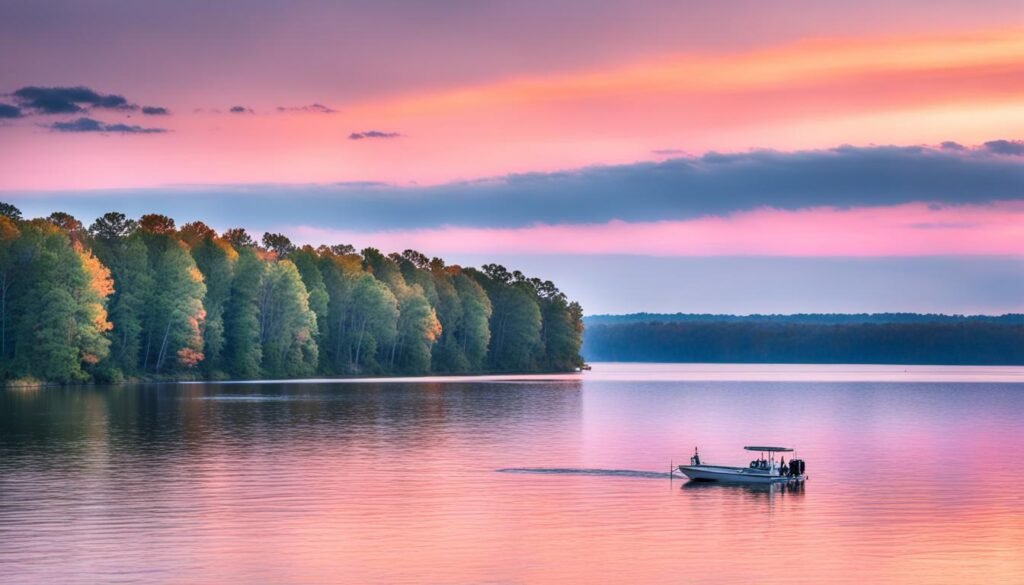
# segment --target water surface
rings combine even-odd
[[[592,373],[549,377],[240,384],[205,384],[0,391],[0,581],[7,583],[792,583],[1024,583],[1024,384],[1020,368],[908,368],[889,366],[772,366],[596,364]],[[753,443],[792,444],[808,463],[809,481],[801,488],[756,489],[668,480],[669,460],[684,461],[698,444],[705,462],[741,465],[750,458],[739,447]]]

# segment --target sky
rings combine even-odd
[[[107,211],[166,213],[182,223],[199,218],[214,227],[284,232],[300,243],[348,243],[398,251],[409,247],[470,265],[494,260],[555,282],[591,314],[643,311],[756,313],[902,311],[997,313],[1024,311],[1024,6],[1020,1],[913,0],[902,2],[586,0],[501,2],[448,0],[151,2],[6,0],[0,20],[0,50],[11,57],[0,70],[0,197],[33,217],[66,210],[86,222]]]

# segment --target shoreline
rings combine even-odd
[[[246,384],[330,383],[402,382],[411,381],[485,381],[509,379],[526,379],[549,380],[564,376],[580,375],[580,371],[551,370],[553,371],[527,372],[506,371],[502,372],[447,373],[434,373],[418,375],[398,374],[385,374],[370,376],[361,375],[299,378],[217,379],[161,379],[127,378],[119,382],[94,382],[69,384],[34,380],[9,380],[0,385],[1,389],[10,390],[52,388],[111,387],[151,385]]]

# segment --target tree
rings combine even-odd
[[[470,370],[469,361],[465,354],[465,350],[459,338],[463,328],[464,310],[460,296],[453,281],[452,274],[444,269],[443,262],[435,261],[427,264],[429,273],[424,270],[431,278],[436,300],[433,305],[442,329],[442,333],[438,343],[434,345],[432,353],[432,367],[433,371],[462,372]]]
[[[108,318],[107,299],[115,292],[110,270],[100,262],[98,258],[80,245],[75,245],[74,248],[86,277],[85,285],[74,288],[73,293],[77,306],[76,320],[77,322],[76,337],[80,361],[92,366],[97,364],[108,356],[111,341],[105,334],[114,327]]]
[[[226,366],[224,361],[225,335],[224,312],[232,290],[233,269],[239,254],[225,241],[217,237],[214,231],[200,222],[193,222],[182,227],[179,233],[190,245],[191,254],[203,276],[206,292],[203,298],[203,305],[206,315],[201,327],[204,360],[201,367],[208,377],[220,378],[226,376]]]
[[[269,251],[275,253],[278,258],[283,258],[296,249],[295,246],[285,235],[276,233],[264,233],[262,240],[263,246]]]
[[[192,248],[198,243],[205,240],[209,240],[217,237],[217,232],[203,222],[199,221],[195,221],[186,224],[181,227],[179,231],[179,237]]]
[[[287,259],[269,263],[264,275],[259,294],[260,312],[260,337],[263,349],[263,371],[270,377],[289,377],[308,376],[315,372],[318,359],[318,350],[315,340],[317,333],[316,317],[309,307],[307,292],[295,264]]]
[[[170,235],[175,233],[175,221],[167,216],[156,214],[146,214],[141,217],[139,221],[139,228],[147,233],[161,235]]]
[[[526,371],[536,369],[538,350],[543,342],[541,336],[542,318],[533,287],[515,272],[510,273],[503,266],[490,264],[483,266],[484,272],[467,271],[485,290],[492,303],[493,310],[490,322],[491,339],[488,354],[490,368],[506,371]]]
[[[45,219],[68,234],[72,242],[80,242],[85,232],[82,222],[81,222],[71,215],[67,213],[58,211],[53,213]]]
[[[144,216],[141,225],[153,276],[153,286],[146,305],[142,370],[161,374],[172,369],[195,367],[203,358],[203,341],[200,329],[205,316],[202,300],[206,292],[203,277],[185,244],[166,230],[167,225],[173,226],[173,220],[147,223],[147,219],[154,216]]]
[[[113,293],[109,300],[110,316],[113,326],[110,336],[112,342],[109,367],[133,376],[140,372],[143,326],[147,303],[153,292],[154,276],[143,234],[138,231],[138,223],[119,212],[109,212],[96,220],[89,229],[92,239],[92,251],[103,264],[109,268],[115,284]]]
[[[397,336],[397,327],[399,320],[399,312],[398,301],[385,284],[375,279],[372,275],[361,272],[354,276],[352,291],[351,312],[348,317],[350,336],[349,342],[351,362],[354,371],[371,370],[376,366],[376,351],[378,347],[389,347]]]
[[[422,286],[418,284],[408,285],[394,258],[385,257],[374,248],[368,248],[363,251],[364,261],[371,269],[376,278],[387,285],[398,301],[399,315],[397,326],[397,335],[389,348],[378,348],[387,354],[379,356],[388,368],[410,373],[428,373],[430,366],[431,347],[441,335],[441,326],[434,311],[429,302]]]
[[[256,247],[256,242],[246,231],[244,228],[232,228],[225,231],[222,237],[237,250],[244,248],[252,248]]]
[[[108,212],[99,218],[90,226],[89,231],[94,238],[110,241],[126,238],[132,234],[138,227],[138,222],[127,218],[124,213],[116,212]]]
[[[116,247],[114,260],[106,260],[107,255],[100,253],[102,248],[99,242],[94,246],[101,260],[111,268],[115,283],[115,292],[111,302],[111,319],[114,325],[112,333],[112,359],[122,372],[133,375],[140,371],[142,355],[142,339],[147,303],[154,293],[155,279],[154,271],[149,262],[149,255],[145,242],[140,234],[132,234],[129,238],[111,243]]]
[[[4,202],[0,202],[0,217],[4,217],[14,222],[22,221],[22,212],[14,205]]]
[[[10,303],[11,289],[18,276],[18,266],[15,248],[20,237],[21,233],[15,221],[9,218],[7,214],[0,214],[0,376],[6,371],[6,362],[9,355],[9,348],[8,335],[10,319]]]
[[[475,281],[459,270],[451,278],[458,295],[462,309],[462,318],[455,332],[455,339],[467,361],[467,370],[478,371],[485,367],[488,347],[491,339],[490,322],[493,311],[492,303],[484,289]]]
[[[299,271],[301,277],[309,296],[308,300],[310,308],[316,316],[318,326],[316,340],[318,347],[327,328],[329,297],[319,263],[319,258],[315,250],[310,246],[306,246],[291,253],[289,257]]]
[[[234,267],[234,276],[229,297],[226,303],[224,316],[226,345],[225,352],[226,367],[232,377],[238,379],[256,379],[261,375],[262,351],[260,333],[260,320],[259,293],[264,271],[264,264],[252,247],[243,247],[238,250],[239,257]]]
[[[68,235],[43,219],[24,224],[18,243],[21,277],[12,300],[17,316],[12,363],[7,375],[28,376],[59,382],[80,382],[89,380],[90,369],[107,355],[109,341],[103,334],[111,328],[105,310],[106,299],[112,291],[109,273],[91,254],[71,242]]]

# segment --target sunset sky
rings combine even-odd
[[[987,313],[1024,312],[1024,52],[1024,3],[1013,1],[714,2],[601,0],[552,2],[428,1],[67,2],[5,1],[0,22],[0,47],[7,56],[0,70],[0,197],[32,216],[65,210],[87,223],[106,211],[167,213],[182,223],[200,218],[219,230],[241,225],[253,232],[282,231],[300,243],[350,243],[392,251],[410,247],[468,265],[492,260],[552,279],[588,312],[832,312],[899,311]]]

